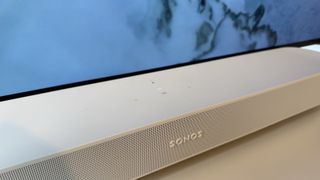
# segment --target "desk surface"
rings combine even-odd
[[[145,177],[144,180],[153,179],[159,179],[163,180],[172,179],[201,179],[233,180],[231,179],[242,180],[271,180],[300,180],[304,179],[313,180],[320,180],[320,107],[313,109],[258,132],[195,157]]]

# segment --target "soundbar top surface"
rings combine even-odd
[[[234,57],[187,66],[110,81],[73,88],[6,101],[0,102],[0,171],[10,167],[48,156],[95,142],[163,121],[191,112],[266,91],[320,73],[320,53],[296,48],[282,48],[273,50]]]
[[[310,50],[318,52],[320,52],[320,44],[314,44],[310,45],[302,47],[302,49]]]

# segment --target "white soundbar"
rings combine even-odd
[[[283,48],[213,61],[105,82],[0,102],[0,180],[16,180],[39,179],[53,180],[76,179],[135,179],[226,143],[271,125],[319,105],[320,101],[320,53],[296,48]]]

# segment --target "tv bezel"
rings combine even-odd
[[[189,61],[189,62],[172,65],[150,69],[139,71],[133,72],[117,75],[87,80],[76,82],[60,85],[49,87],[34,90],[23,92],[16,93],[8,95],[0,96],[0,102],[6,101],[14,99],[26,97],[45,93],[72,88],[82,86],[113,80],[135,76],[160,71],[186,66],[202,63],[204,63],[210,61],[218,60],[230,57],[242,55],[259,52],[278,48],[289,47],[301,47],[314,44],[319,44],[320,42],[320,38],[316,39],[315,39],[303,41],[287,44],[274,46],[255,50],[236,53],[220,56],[204,59],[203,59],[196,61]]]

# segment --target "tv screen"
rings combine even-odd
[[[66,85],[104,80],[180,65],[195,63],[227,56],[317,39],[320,38],[320,0],[236,0],[93,0],[89,1],[67,0],[0,0],[0,93],[2,97],[56,87],[62,87]]]

